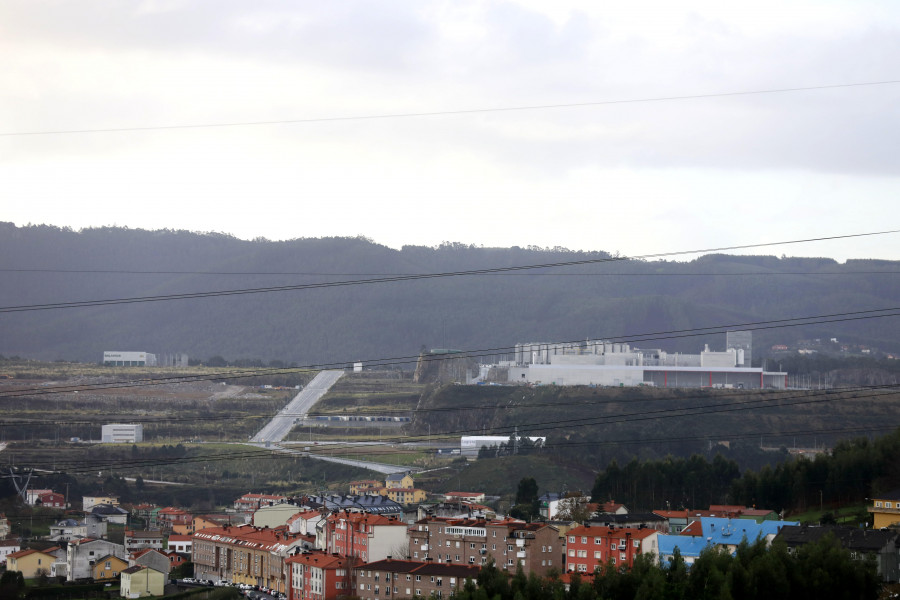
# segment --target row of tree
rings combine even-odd
[[[822,453],[811,459],[800,457],[780,462],[774,467],[768,465],[757,471],[745,470],[742,475],[736,462],[717,455],[710,461],[699,455],[683,458],[668,457],[654,461],[641,461],[634,459],[621,468],[615,460],[596,476],[591,495],[596,502],[612,500],[626,504],[630,509],[684,508],[704,507],[713,504],[729,503],[764,507],[779,511],[804,511],[812,507],[837,506],[863,502],[874,493],[889,491],[900,484],[900,429],[874,440],[865,437],[839,442],[830,453]]]
[[[613,500],[623,503],[633,509],[638,508],[654,509],[665,507],[697,507],[726,502],[733,482],[741,476],[738,464],[717,454],[711,462],[699,455],[683,458],[667,457],[662,460],[641,462],[635,458],[622,468],[614,459],[596,478],[591,492],[592,500],[599,502]]]
[[[734,554],[713,549],[705,550],[689,569],[680,555],[676,553],[669,564],[663,563],[651,556],[639,555],[630,571],[610,564],[593,575],[571,575],[568,586],[559,576],[542,579],[533,575],[527,577],[520,571],[512,578],[492,564],[482,567],[475,586],[470,580],[456,596],[459,600],[753,600],[761,598],[768,600],[873,600],[878,597],[880,586],[874,559],[855,560],[848,551],[841,548],[835,537],[829,536],[815,543],[790,553],[785,545],[777,541],[769,548],[763,540],[752,543],[742,542]]]

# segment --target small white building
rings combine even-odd
[[[102,426],[101,439],[101,443],[139,443],[143,441],[142,424],[108,424]]]
[[[461,436],[460,451],[461,456],[472,458],[477,457],[482,447],[500,446],[502,444],[508,444],[511,436]],[[546,437],[533,437],[519,436],[520,440],[528,439],[532,444],[543,445],[546,441]]]
[[[108,366],[157,366],[157,358],[155,354],[145,352],[133,351],[104,351],[103,356],[103,365]]]

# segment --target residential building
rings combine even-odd
[[[143,442],[143,432],[141,424],[108,424],[101,427],[101,443],[129,443],[134,444]]]
[[[128,561],[113,555],[106,555],[96,560],[91,568],[91,575],[93,579],[99,581],[116,579],[122,571],[128,568],[129,564]]]
[[[386,478],[384,487],[391,489],[392,488],[413,488],[414,484],[412,476],[408,473],[400,473],[388,474]]]
[[[656,554],[658,550],[658,532],[652,529],[628,528],[618,528],[602,526],[579,526],[568,531],[566,541],[566,572],[592,573],[607,563],[618,567],[631,567],[636,556],[643,554]]]
[[[43,494],[53,493],[52,489],[37,489],[34,488],[26,490],[25,503],[31,506],[37,505],[40,498]]]
[[[520,564],[526,574],[535,573],[542,576],[552,569],[562,569],[562,549],[558,528],[544,523],[532,523],[511,519],[488,521],[482,518],[465,519],[434,517],[427,517],[415,523],[409,530],[409,549],[407,555],[412,561],[423,561],[430,559],[438,563],[463,564],[481,566],[492,557],[497,567],[514,573]]]
[[[316,525],[323,517],[321,512],[314,510],[306,510],[296,513],[289,518],[286,524],[290,532],[295,533],[299,533],[303,535],[311,535],[315,536],[316,530]]]
[[[128,519],[129,514],[128,511],[118,506],[106,504],[99,504],[93,506],[90,513],[91,515],[109,523],[122,524],[126,524]]]
[[[234,501],[234,510],[245,512],[253,512],[264,506],[270,506],[288,501],[286,496],[248,493]]]
[[[406,505],[416,503],[424,502],[427,496],[426,492],[424,490],[415,488],[383,488],[384,494],[386,496],[391,500],[400,504]]]
[[[798,522],[782,521],[766,521],[758,522],[748,519],[733,519],[717,517],[702,517],[698,520],[692,521],[679,535],[663,534],[658,535],[659,557],[666,562],[671,561],[675,548],[677,547],[686,564],[691,565],[706,547],[715,547],[730,553],[734,552],[739,544],[744,540],[752,543],[759,539],[765,540],[768,545],[784,526],[800,524]]]
[[[150,549],[145,549],[130,553],[128,560],[128,566],[146,566],[161,572],[168,573],[171,569],[171,563],[170,556],[160,550]]]
[[[866,509],[873,515],[873,528],[878,529],[900,524],[900,488],[886,493],[875,494],[872,500],[872,505]]]
[[[119,500],[117,497],[107,496],[83,496],[82,508],[85,512],[89,512],[95,505],[103,504],[107,504],[115,506],[119,506]]]
[[[87,526],[83,523],[81,523],[74,519],[64,519],[49,527],[49,539],[53,541],[64,542],[75,539],[89,537],[87,531]],[[104,537],[103,535],[94,535],[93,537],[99,538]]]
[[[850,551],[855,558],[863,559],[869,557],[874,557],[878,572],[884,582],[897,582],[900,578],[900,532],[894,529],[882,530],[869,530],[856,528],[835,526],[824,526],[790,525],[782,528],[775,539],[783,540],[790,549],[795,549],[809,543],[817,542],[827,535],[834,535],[842,547]]]
[[[194,520],[193,515],[181,509],[173,507],[165,507],[156,512],[156,522],[159,527],[165,531],[183,535],[189,535],[194,533]]]
[[[402,554],[408,546],[407,525],[398,519],[368,513],[344,511],[329,515],[324,519],[322,528],[324,540],[324,549],[329,553],[336,553],[349,557],[355,557],[364,562],[380,560],[392,555]]]
[[[286,525],[291,518],[298,512],[298,507],[290,503],[281,503],[277,504],[264,506],[252,513],[251,523],[257,527],[276,527]]]
[[[328,512],[348,510],[353,510],[388,516],[401,517],[404,512],[403,506],[385,496],[377,495],[363,495],[355,496],[333,495],[325,496],[305,496],[296,500],[295,504],[306,508]]]
[[[19,552],[21,549],[21,541],[18,539],[0,539],[0,565],[5,565],[7,556],[13,553]]]
[[[92,577],[93,567],[100,558],[111,555],[126,561],[127,557],[124,546],[105,540],[98,540],[86,538],[71,541],[67,547],[66,562],[66,577],[69,582]]]
[[[381,488],[385,487],[382,481],[376,480],[359,480],[357,481],[353,481],[349,483],[349,493],[352,495],[373,494],[378,494]]]
[[[656,513],[651,512],[647,513],[605,514],[600,514],[593,517],[585,524],[634,528],[647,528],[656,530],[664,533],[668,531],[668,519]]]
[[[356,560],[338,555],[321,552],[312,552],[294,555],[285,559],[285,564],[289,577],[288,600],[335,600],[339,597],[352,595],[349,565]]]
[[[36,503],[36,505],[46,508],[63,509],[67,508],[64,495],[53,492],[48,492],[40,495]]]
[[[167,573],[163,573],[147,567],[137,565],[125,569],[121,574],[120,587],[120,596],[124,598],[134,598],[152,596],[162,596],[164,593],[164,588],[167,578]]]
[[[401,560],[387,559],[353,567],[355,587],[352,594],[362,600],[379,600],[383,598],[438,598],[442,597],[449,598],[461,589],[467,579],[476,580],[480,567],[472,565],[437,563],[432,561],[420,562]]]
[[[0,539],[4,539],[8,537],[11,530],[9,522],[5,515],[2,513],[0,513]]]
[[[284,560],[298,548],[304,539],[302,535],[289,533],[286,527],[272,528],[257,528],[249,525],[202,529],[193,535],[192,554],[195,577],[204,579],[229,581],[267,587],[286,594],[286,574]]]
[[[586,507],[590,502],[590,497],[579,493],[546,493],[538,498],[540,516],[545,519],[550,520],[558,518],[561,512],[566,512],[580,504]]]
[[[167,539],[167,547],[168,549],[178,553],[191,554],[193,537],[191,535],[171,534]]]
[[[482,492],[474,492],[453,491],[445,493],[445,501],[449,503],[481,503],[485,501],[485,494]]]
[[[191,555],[180,553],[170,550],[163,550],[162,552],[169,560],[169,567],[168,571],[170,572],[185,563],[191,561]]]
[[[56,560],[54,555],[44,552],[32,549],[25,549],[7,555],[6,567],[7,571],[20,571],[25,579],[30,579],[35,578],[41,575],[51,575],[51,567]]]
[[[124,535],[124,545],[126,552],[130,553],[141,550],[148,549],[153,549],[160,550],[163,548],[164,536],[161,532],[155,531],[137,531],[125,530]]]
[[[209,527],[238,526],[250,523],[250,517],[244,513],[226,513],[224,514],[207,514],[194,516],[192,523],[193,532]]]

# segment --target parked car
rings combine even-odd
[[[181,579],[181,583],[184,584],[194,584],[198,582],[193,578],[188,577],[186,578]]]

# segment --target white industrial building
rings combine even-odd
[[[139,443],[143,441],[142,424],[108,424],[102,426],[101,437],[101,443]]]
[[[516,344],[514,359],[508,366],[508,381],[533,384],[625,386],[647,385],[661,387],[767,389],[784,389],[786,385],[786,372],[771,372],[749,366],[752,346],[751,332],[728,332],[725,351],[712,351],[707,347],[698,354],[668,353],[660,349],[635,349],[626,343],[616,343],[600,340],[558,344],[550,343]]]
[[[157,366],[157,358],[155,354],[145,352],[129,351],[104,351],[103,356],[103,364],[106,366]]]
[[[488,436],[461,436],[460,451],[461,456],[470,457],[477,457],[482,447],[500,446],[500,444],[508,444],[511,436]],[[546,441],[546,437],[533,437],[519,436],[520,440],[526,439],[535,444],[544,445]]]
[[[102,364],[106,366],[150,366],[173,367],[187,367],[189,364],[189,356],[185,353],[161,353],[159,355],[147,352],[129,351],[104,351]]]

